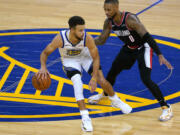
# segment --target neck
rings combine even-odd
[[[69,37],[68,37],[70,42],[73,44],[77,44],[79,41],[80,40],[76,38],[74,34],[73,34],[71,30],[70,29]]]
[[[123,16],[123,12],[118,11],[116,15],[114,16],[113,21],[118,24],[120,23]]]

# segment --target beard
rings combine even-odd
[[[76,39],[80,40],[79,41],[83,40],[83,36],[81,37],[79,37],[75,34]]]
[[[117,14],[118,13],[113,13],[115,14],[110,17],[108,17],[108,19],[113,20],[114,18]]]

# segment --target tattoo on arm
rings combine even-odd
[[[147,31],[144,26],[140,21],[136,15],[130,15],[127,20],[127,23],[129,27],[137,32],[142,38],[143,43],[148,43],[150,46],[158,56],[159,54],[160,56],[161,52],[157,44],[153,38]]]
[[[100,36],[96,37],[95,40],[95,44],[98,45],[103,45],[106,41],[110,34],[111,30],[110,23],[108,19],[106,19],[104,23],[103,30]]]
[[[128,27],[134,30],[142,37],[146,34],[144,33],[147,33],[147,31],[144,26],[140,21],[138,17],[136,15],[132,14],[128,17],[126,24],[127,22]]]

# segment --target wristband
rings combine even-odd
[[[154,52],[158,55],[162,54],[157,44],[151,35],[147,32],[142,38],[143,42],[144,43],[148,43],[150,47],[154,50]]]
[[[96,82],[98,82],[96,81],[98,80],[93,77],[90,79]]]

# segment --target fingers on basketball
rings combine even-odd
[[[35,89],[40,90],[45,90],[49,88],[51,84],[51,79],[49,74],[46,75],[46,77],[44,77],[41,75],[37,77],[37,74],[34,74],[32,78],[32,84]]]

